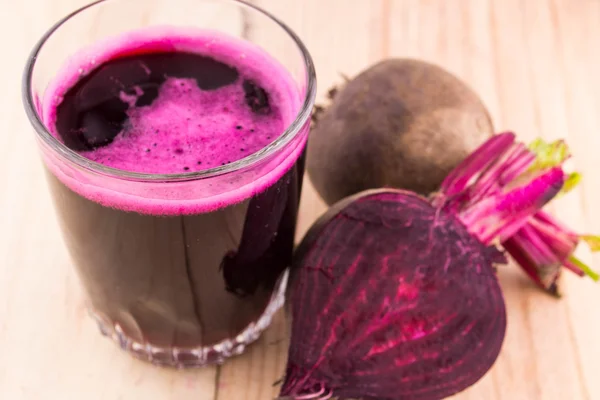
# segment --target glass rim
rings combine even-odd
[[[86,10],[100,4],[117,0],[97,0],[89,4],[79,8],[65,16],[48,29],[35,45],[27,60],[22,81],[22,98],[27,116],[34,128],[38,137],[56,153],[61,157],[81,168],[117,178],[140,181],[180,181],[195,180],[227,174],[252,166],[266,159],[291,142],[303,128],[305,124],[310,118],[316,97],[316,72],[312,58],[307,48],[295,32],[275,16],[259,7],[241,0],[209,0],[226,3],[230,3],[249,8],[265,16],[279,26],[293,40],[300,52],[305,65],[307,82],[306,91],[301,107],[295,118],[275,140],[256,152],[238,160],[228,164],[199,171],[171,174],[144,173],[124,170],[107,166],[84,157],[68,147],[49,132],[42,121],[36,109],[32,91],[32,79],[38,56],[43,47],[50,37],[65,23]]]

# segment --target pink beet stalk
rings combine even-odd
[[[503,246],[514,259],[522,266],[526,265],[525,269],[529,276],[539,285],[550,293],[556,295],[560,295],[557,282],[563,266],[579,276],[588,276],[595,281],[599,280],[600,276],[584,263],[572,255],[581,239],[589,243],[592,250],[596,250],[593,242],[598,239],[593,236],[579,236],[563,226],[546,213],[540,211],[533,216],[526,225],[513,236],[502,243]],[[522,261],[516,259],[521,257]]]
[[[561,166],[570,155],[566,144],[562,141],[547,143],[538,139],[528,147],[515,141],[515,134],[507,132],[496,135],[481,146],[451,172],[442,184],[440,192],[434,196],[433,204],[447,211],[455,213],[473,235],[485,244],[501,242],[504,248],[536,283],[552,294],[558,294],[557,282],[563,267],[581,276],[588,276],[594,280],[600,278],[591,268],[572,255],[581,240],[587,242],[593,250],[600,250],[600,238],[588,235],[580,236],[541,210],[550,201],[558,194],[570,190],[581,177],[577,174],[566,175]]]
[[[480,146],[478,150],[472,153],[448,175],[442,183],[440,191],[448,196],[453,196],[465,190],[469,184],[472,178],[484,171],[490,164],[494,162],[496,156],[504,153],[513,145],[515,138],[514,134],[509,132],[496,135]],[[491,153],[494,157],[488,157]]]

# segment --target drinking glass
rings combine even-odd
[[[39,41],[27,63],[23,84],[24,106],[34,129],[56,211],[67,247],[85,292],[90,311],[103,333],[137,357],[157,364],[181,367],[220,363],[226,358],[239,353],[268,326],[274,313],[283,303],[287,269],[291,258],[304,166],[304,155],[316,85],[314,68],[308,51],[294,32],[275,17],[255,6],[236,0],[101,0],[81,8],[59,21]],[[173,174],[152,174],[119,170],[93,161],[72,150],[50,132],[47,115],[52,88],[61,72],[87,57],[88,65],[101,65],[103,60],[96,50],[108,48],[125,35],[136,35],[141,42],[154,40],[173,29],[209,33],[250,43],[255,51],[265,51],[290,77],[299,100],[294,104],[293,117],[280,136],[262,149],[235,162],[206,170]],[[80,70],[81,78],[91,72]]]

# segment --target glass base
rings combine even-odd
[[[193,348],[158,347],[148,343],[140,343],[128,337],[123,331],[120,325],[109,322],[91,309],[90,313],[97,323],[101,333],[116,342],[121,348],[137,358],[161,366],[183,368],[200,367],[210,365],[221,364],[228,358],[243,353],[247,345],[257,340],[270,324],[275,313],[283,306],[285,299],[285,293],[288,277],[288,271],[285,271],[275,288],[272,296],[264,312],[257,321],[251,323],[234,338],[226,339],[215,344]]]

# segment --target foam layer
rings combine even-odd
[[[203,170],[227,164],[238,160],[263,148],[282,133],[286,127],[278,110],[274,109],[267,115],[256,114],[243,102],[244,92],[240,84],[232,85],[213,91],[201,91],[192,79],[174,79],[170,78],[160,88],[158,96],[149,106],[132,108],[129,112],[128,127],[108,145],[81,154],[92,160],[112,167],[129,171],[152,173],[178,173]]]
[[[243,94],[239,85],[231,85],[215,91],[202,91],[189,79],[169,79],[162,87],[156,100],[150,106],[132,110],[129,115],[133,128],[127,135],[119,135],[110,145],[82,155],[106,165],[126,170],[155,173],[179,173],[209,168],[239,159],[264,147],[282,133],[297,115],[301,102],[301,90],[285,69],[261,49],[241,40],[213,32],[165,27],[138,31],[108,40],[83,50],[70,59],[47,90],[40,110],[45,124],[54,136],[59,137],[56,127],[56,110],[62,101],[64,94],[83,77],[105,62],[124,55],[166,51],[192,52],[205,55],[240,69],[268,92],[277,111],[269,118],[258,116],[249,111],[242,112],[240,107],[222,106],[229,99],[239,99]],[[245,169],[216,177],[190,182],[151,182],[124,180],[75,167],[59,155],[46,149],[44,159],[51,172],[70,188],[86,198],[111,207],[150,214],[182,214],[206,212],[238,202],[264,190],[278,180],[295,162],[303,150],[306,141],[307,127],[306,123],[295,139],[268,160]],[[172,102],[175,97],[181,99],[185,95],[185,101]],[[257,135],[240,136],[251,131]]]

